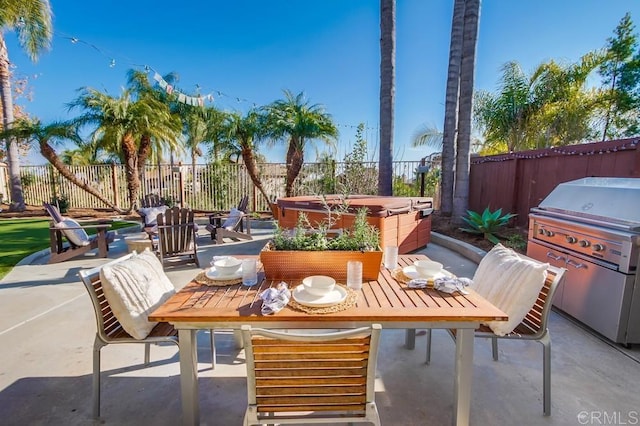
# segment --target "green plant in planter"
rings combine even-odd
[[[487,206],[481,215],[475,212],[468,210],[468,217],[461,218],[470,226],[467,228],[460,228],[462,231],[471,233],[484,235],[484,238],[495,244],[499,244],[499,240],[496,235],[499,229],[505,226],[509,220],[518,215],[509,213],[502,215],[502,209],[499,209],[492,213]]]
[[[304,213],[299,214],[296,226],[293,230],[282,229],[278,226],[274,234],[273,243],[275,250],[304,251],[320,251],[325,250],[348,251],[375,251],[379,249],[379,232],[377,228],[369,224],[367,220],[367,207],[357,210],[353,227],[345,230],[333,237],[329,237],[331,224],[335,222],[335,215],[340,216],[341,212],[329,214],[328,223],[323,223],[312,226]]]

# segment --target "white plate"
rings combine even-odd
[[[421,278],[426,279],[433,279],[445,277],[447,276],[446,273],[442,272],[442,271],[432,276],[421,276],[416,269],[415,266],[411,265],[411,266],[404,267],[402,271],[405,275],[411,279]]]
[[[325,295],[321,296],[312,295],[305,291],[304,285],[300,284],[293,291],[292,295],[294,300],[303,305],[314,307],[328,307],[343,302],[347,296],[347,290],[341,286],[336,285],[333,290]]]
[[[221,275],[219,271],[212,265],[206,272],[206,277],[213,280],[228,280],[242,278],[242,267],[240,267],[235,273],[226,275]]]

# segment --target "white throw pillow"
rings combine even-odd
[[[495,334],[502,336],[511,332],[521,322],[537,300],[538,295],[544,284],[549,264],[523,258],[514,251],[498,244],[482,259],[474,275],[472,287],[482,296],[508,315],[508,321],[492,321],[487,324]]]
[[[165,213],[169,206],[164,205],[162,206],[154,207],[140,208],[139,211],[144,215],[145,225],[148,226],[152,226],[157,225],[157,216],[162,213]]]
[[[230,211],[229,215],[222,225],[222,228],[224,228],[228,230],[233,230],[236,226],[241,218],[243,214],[241,211],[233,207]]]
[[[73,219],[64,217],[62,221],[55,224],[56,228],[60,229],[67,239],[72,243],[77,246],[85,246],[90,244],[90,239],[88,235],[84,229],[80,228],[80,224]]]
[[[126,332],[137,339],[145,339],[157,323],[148,321],[148,315],[175,293],[175,288],[164,272],[161,264],[154,253],[147,250],[124,261],[108,264],[101,268],[100,275],[105,296],[111,307],[112,311]]]

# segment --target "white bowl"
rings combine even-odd
[[[444,264],[437,262],[429,260],[419,260],[414,262],[414,265],[418,273],[422,277],[432,277],[441,272]]]
[[[225,276],[232,275],[239,269],[242,263],[241,260],[232,257],[228,257],[223,259],[217,260],[212,264],[218,272],[219,272],[221,276]]]
[[[327,294],[333,290],[336,284],[336,280],[328,276],[315,275],[304,278],[302,282],[304,286],[306,292],[312,295],[319,296],[323,296]]]

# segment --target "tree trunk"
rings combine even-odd
[[[19,152],[16,138],[10,137],[5,140],[10,184],[10,197],[11,201],[10,208],[11,211],[24,211],[26,208],[20,174],[20,167]],[[2,103],[2,110],[3,128],[6,130],[10,129],[14,120],[12,92],[11,86],[8,51],[1,30],[0,32],[0,99]]]
[[[446,93],[445,116],[443,130],[443,142],[441,162],[441,189],[440,193],[441,201],[440,208],[443,216],[451,216],[452,212],[454,187],[454,160],[455,162],[458,118],[458,106],[463,33],[464,23],[465,0],[455,0],[453,12],[450,47]]]
[[[39,143],[40,152],[45,159],[47,159],[52,166],[59,171],[62,176],[74,184],[97,198],[118,213],[125,213],[125,212],[94,188],[76,177],[68,168],[66,164],[62,162],[53,148],[47,143],[43,141]]]
[[[258,190],[261,194],[269,206],[271,202],[262,185],[261,180],[259,174],[259,170],[256,163],[254,154],[252,149],[243,147],[241,151],[242,157],[248,173],[254,185]]]
[[[129,206],[128,211],[130,212],[138,207],[138,202],[140,185],[138,161],[138,153],[133,135],[126,134],[123,138],[121,146],[123,151],[124,159],[125,172],[127,183],[127,187],[129,199]]]
[[[388,196],[393,195],[393,144],[394,122],[395,80],[395,32],[396,10],[395,0],[380,0],[381,12],[380,25],[381,33],[380,46],[381,52],[380,75],[380,146],[379,163],[378,194]]]
[[[455,177],[455,190],[453,204],[453,211],[452,224],[460,226],[464,223],[462,219],[468,209],[469,193],[471,123],[474,82],[475,55],[477,42],[479,14],[480,10],[480,0],[466,0],[464,15],[464,21],[463,44],[460,73],[460,90],[456,163]]]
[[[285,187],[285,195],[288,197],[292,196],[294,183],[299,174],[304,162],[303,141],[293,137],[289,144],[289,145],[286,157],[287,165],[287,173]]]

